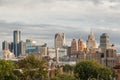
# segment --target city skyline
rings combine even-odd
[[[119,33],[120,27],[120,15],[119,17],[120,11],[120,1],[118,0],[35,0],[37,1],[31,0],[9,0],[11,1],[5,0],[0,0],[0,26],[0,41],[2,44],[2,41],[6,40],[11,42],[13,41],[12,36],[12,32],[17,29],[21,31],[22,35],[21,39],[24,41],[28,38],[28,39],[31,38],[36,41],[38,42],[36,43],[42,44],[42,42],[44,42],[48,43],[48,46],[54,46],[54,36],[57,32],[61,32],[65,33],[68,43],[67,41],[68,46],[72,40],[72,38],[76,38],[78,39],[82,37],[85,43],[87,39],[90,32],[91,30],[95,35],[95,37],[97,41],[97,43],[99,43],[100,35],[103,33],[108,33],[110,36],[110,41],[111,45],[112,43],[116,45],[118,50],[119,48],[120,50],[120,36],[119,38],[120,31]],[[49,45],[52,41],[53,45]]]

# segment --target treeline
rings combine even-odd
[[[40,56],[31,54],[32,55],[29,55],[25,58],[16,62],[11,61],[7,60],[0,60],[0,80],[113,80],[114,75],[114,71],[109,68],[103,66],[96,62],[97,61],[92,60],[86,61],[82,61],[78,63],[74,66],[66,65],[62,66],[63,71],[61,74],[56,68],[55,72],[55,76],[53,77],[49,77],[48,74],[48,63],[45,59]]]

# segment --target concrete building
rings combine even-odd
[[[55,50],[57,50],[57,48],[63,48],[65,46],[66,42],[65,34],[63,33],[56,33],[55,36],[54,42]]]
[[[94,32],[90,32],[90,36],[89,34],[88,39],[86,43],[86,48],[89,50],[96,48],[96,43],[97,45],[94,34],[92,33]]]
[[[106,52],[104,53],[104,57],[102,59],[102,64],[108,67],[112,68],[117,64],[117,60],[116,49],[112,48],[106,49]]]
[[[91,54],[87,53],[86,58],[86,60],[95,60],[99,63],[102,64],[102,60],[101,62],[102,57],[102,53],[99,53],[95,52],[97,53]]]
[[[120,64],[120,53],[117,53],[117,64]]]
[[[81,53],[80,51],[76,58],[77,60],[77,62],[84,61],[82,60],[86,60],[86,55],[87,57],[86,53],[81,51]]]
[[[71,54],[73,54],[77,53],[78,49],[78,48],[77,44],[76,39],[73,39],[71,43]]]

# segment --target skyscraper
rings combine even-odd
[[[9,46],[9,48],[10,52],[14,52],[13,49],[14,49],[14,45],[12,41]]]
[[[20,41],[19,44],[19,55],[25,55],[26,51],[25,53],[26,49],[26,43],[22,41]]]
[[[83,44],[83,39],[79,39],[78,42],[78,51],[83,51],[85,47],[84,42]]]
[[[3,41],[5,42],[2,42],[2,50],[9,50],[9,43],[7,41]]]
[[[66,43],[65,34],[63,33],[56,33],[55,36],[54,44],[55,46],[55,50],[57,50],[57,48],[63,48],[64,47]]]
[[[96,42],[93,32],[90,32],[90,36],[89,34],[88,39],[86,43],[86,47],[90,50],[91,49],[96,48]]]
[[[14,32],[13,30],[13,44],[14,46],[13,51],[16,57],[19,56],[19,43],[21,39],[21,32],[19,30],[15,30]]]
[[[99,47],[101,48],[102,52],[106,52],[104,51],[110,47],[109,39],[109,35],[107,33],[103,33],[100,37],[100,46]]]
[[[73,54],[77,52],[78,51],[76,39],[73,39],[71,43],[71,54]]]

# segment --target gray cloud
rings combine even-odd
[[[70,45],[70,42],[74,37],[78,39],[82,36],[85,42],[92,27],[92,30],[95,34],[98,44],[99,42],[99,36],[104,32],[106,32],[110,34],[111,39],[111,43],[113,43],[118,44],[120,39],[118,35],[119,34],[120,26],[119,28],[120,22],[120,0],[0,0],[0,28],[1,41],[5,40],[12,41],[12,31],[16,29],[18,29],[22,31],[22,39],[25,41],[26,38],[31,38],[35,39],[39,44],[42,38],[43,39],[51,46],[51,43],[53,43],[54,35],[55,33],[60,32],[64,32],[66,35],[68,41],[68,45]],[[118,47],[119,49],[119,45],[117,45]]]

